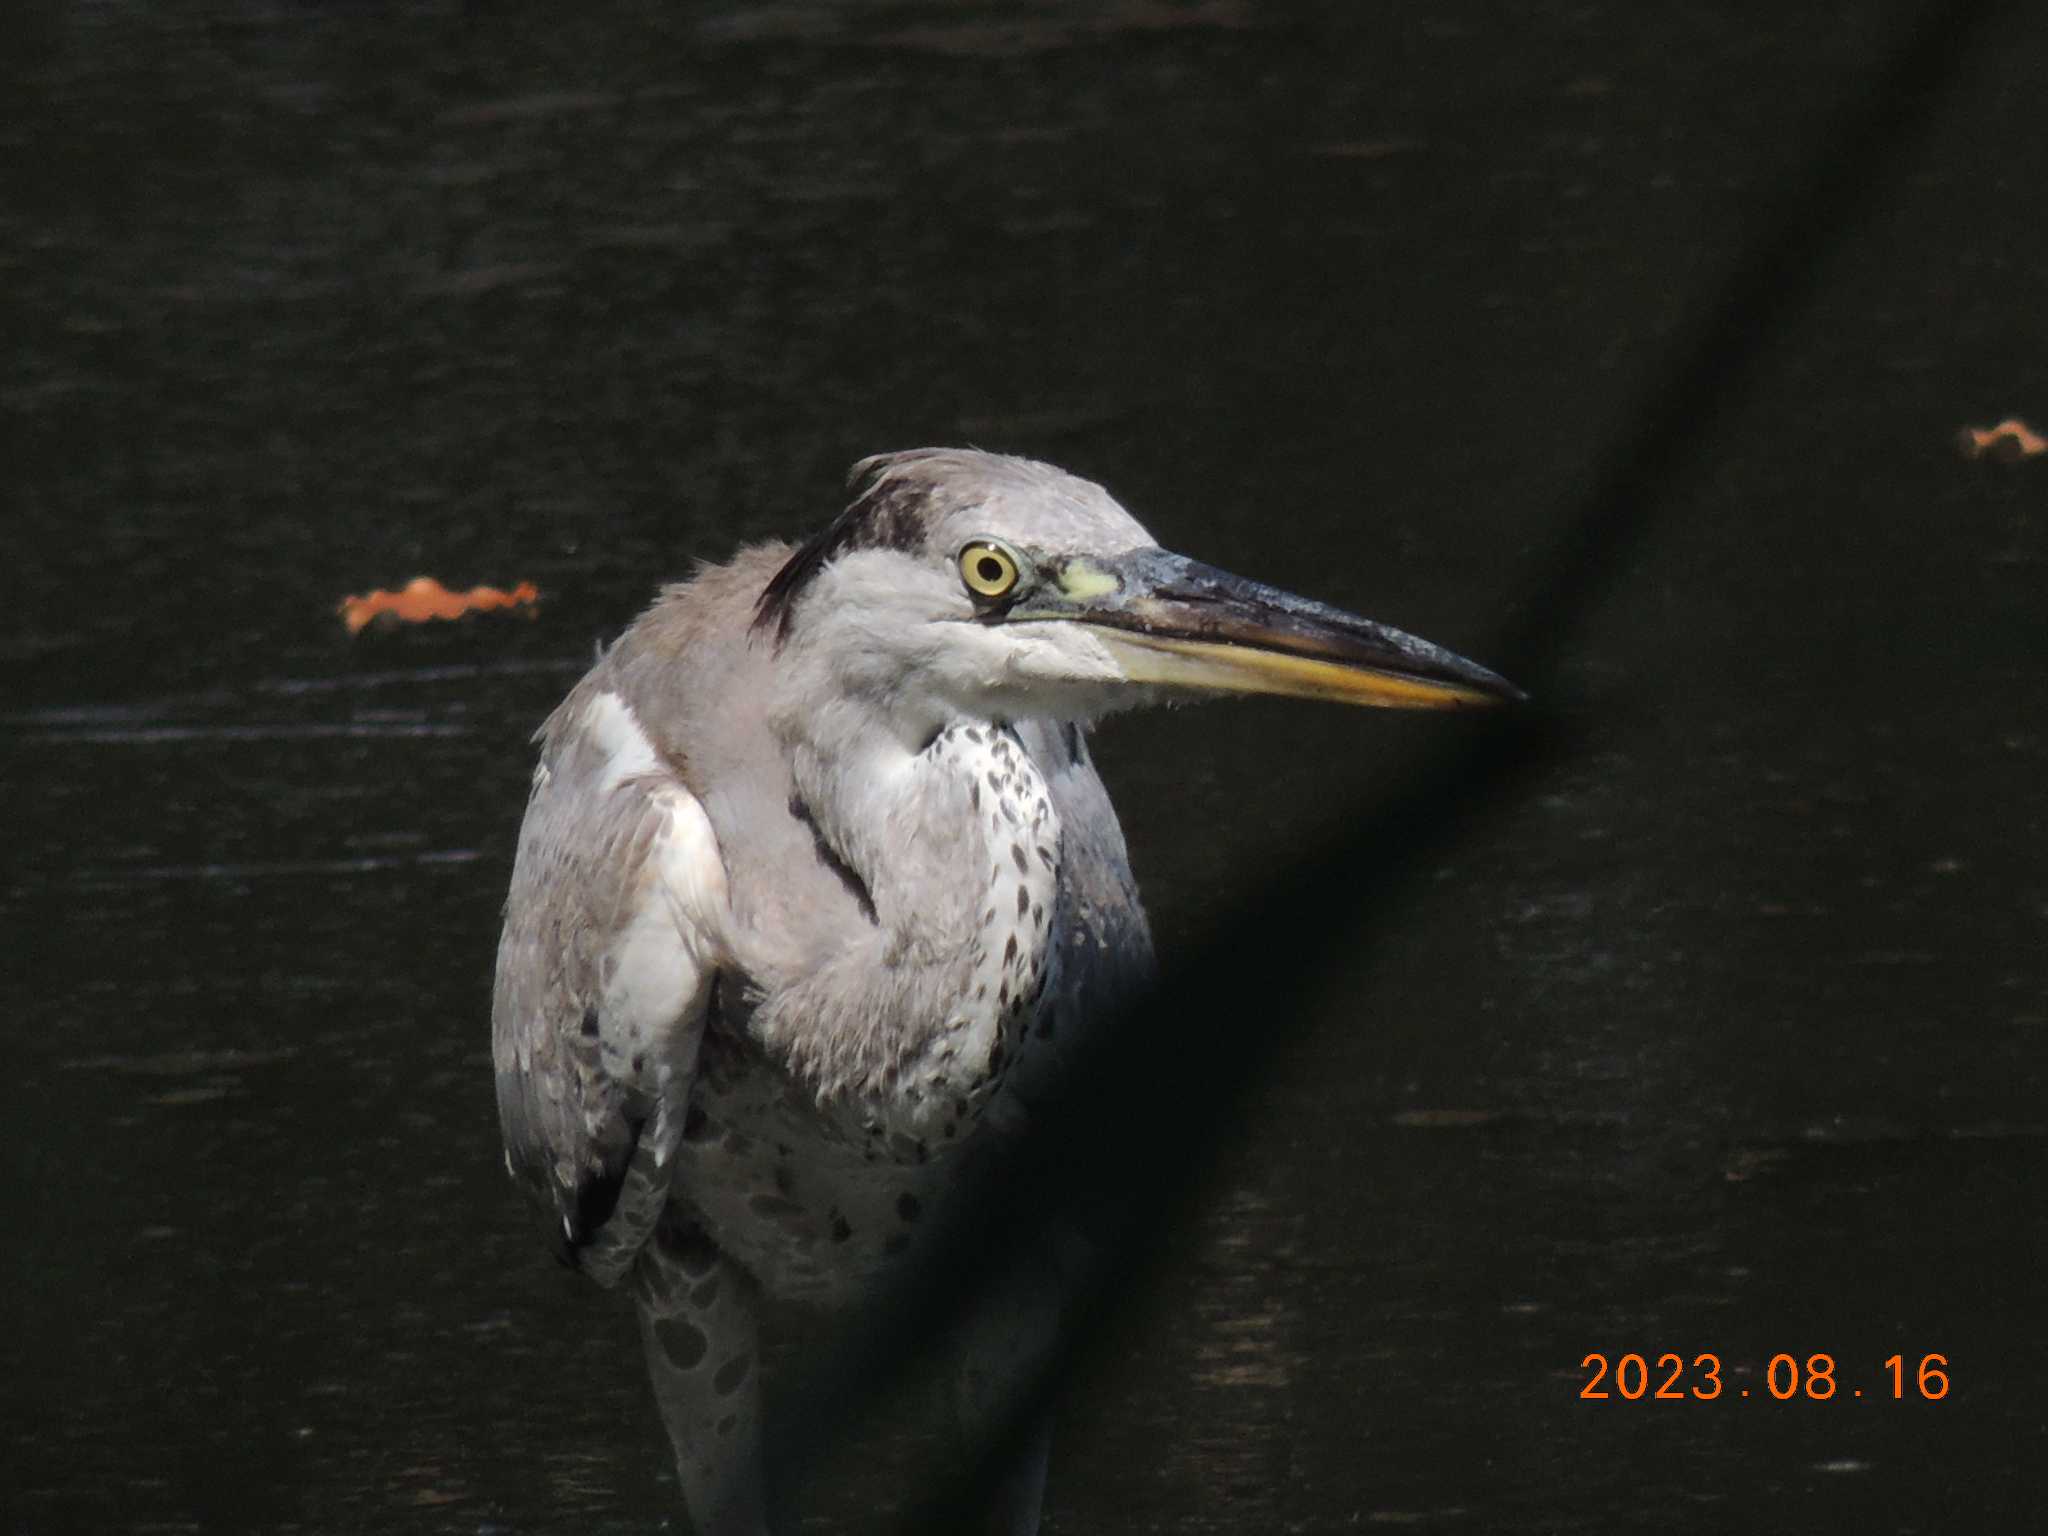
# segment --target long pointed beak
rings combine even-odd
[[[1523,691],[1480,665],[1410,634],[1153,547],[1108,559],[1069,559],[1047,584],[1046,598],[1010,615],[1012,619],[1060,618],[1093,626],[1133,682],[1194,691],[1279,694],[1390,708],[1460,708],[1521,701]]]

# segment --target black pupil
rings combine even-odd
[[[979,558],[976,568],[978,576],[984,583],[992,586],[1000,582],[1004,575],[1004,566],[995,556],[985,555]]]

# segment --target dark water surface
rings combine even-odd
[[[682,1527],[627,1314],[548,1260],[500,1167],[488,1066],[489,967],[536,722],[662,577],[832,513],[844,463],[876,449],[954,440],[1046,456],[1108,483],[1170,546],[1374,614],[1516,671],[1492,645],[1717,283],[1902,35],[1885,8],[1185,4],[620,6],[143,5],[17,0],[0,60],[0,269],[9,580],[1,609],[6,1229],[0,1350],[0,1518],[8,1531],[620,1532]],[[2048,1042],[2048,460],[1964,462],[1953,434],[2015,412],[2048,429],[2041,110],[2048,27],[2023,12],[1950,70],[1857,223],[1754,345],[1755,367],[1655,490],[1649,535],[1537,685],[1554,744],[1430,850],[1422,876],[1366,910],[1239,1121],[1179,1128],[1220,1152],[1162,1272],[1077,1374],[1056,1451],[1048,1531],[2015,1531],[2037,1529],[2048,1429],[2040,1279]],[[1112,723],[1099,742],[1168,956],[1199,963],[1234,896],[1385,794],[1459,723],[1250,703]],[[417,575],[542,586],[541,616],[344,639],[334,602]],[[1721,1356],[1719,1400],[1582,1402],[1593,1351]],[[921,1446],[881,1431],[803,1528],[865,1531],[897,1505]],[[1839,1360],[1832,1400],[1773,1401],[1764,1365],[1776,1353]],[[1947,1355],[1949,1395],[1895,1403],[1881,1360]],[[1280,971],[1286,950],[1222,957]]]

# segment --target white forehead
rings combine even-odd
[[[1148,532],[1099,485],[1038,461],[965,449],[918,449],[862,461],[855,474],[872,474],[875,489],[908,491],[922,502],[930,546],[945,551],[976,537],[993,537],[1046,552],[1109,555],[1156,543]]]

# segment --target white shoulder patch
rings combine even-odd
[[[590,738],[606,759],[599,790],[607,793],[630,778],[655,772],[660,765],[653,745],[625,700],[617,692],[607,691],[596,696],[586,708],[582,723]]]
[[[715,832],[701,804],[665,770],[629,706],[614,692],[597,695],[585,712],[584,725],[605,760],[598,793],[608,793],[631,780],[645,778],[647,794],[664,818],[626,898],[626,917],[600,963],[601,1049],[612,1074],[658,1094],[678,1072],[690,1073],[714,975],[726,952],[727,884]]]
[[[668,813],[667,825],[649,860],[658,873],[659,890],[684,941],[708,965],[715,965],[720,955],[728,896],[726,877],[714,829],[699,800],[678,785],[670,785],[657,792],[655,799]]]

